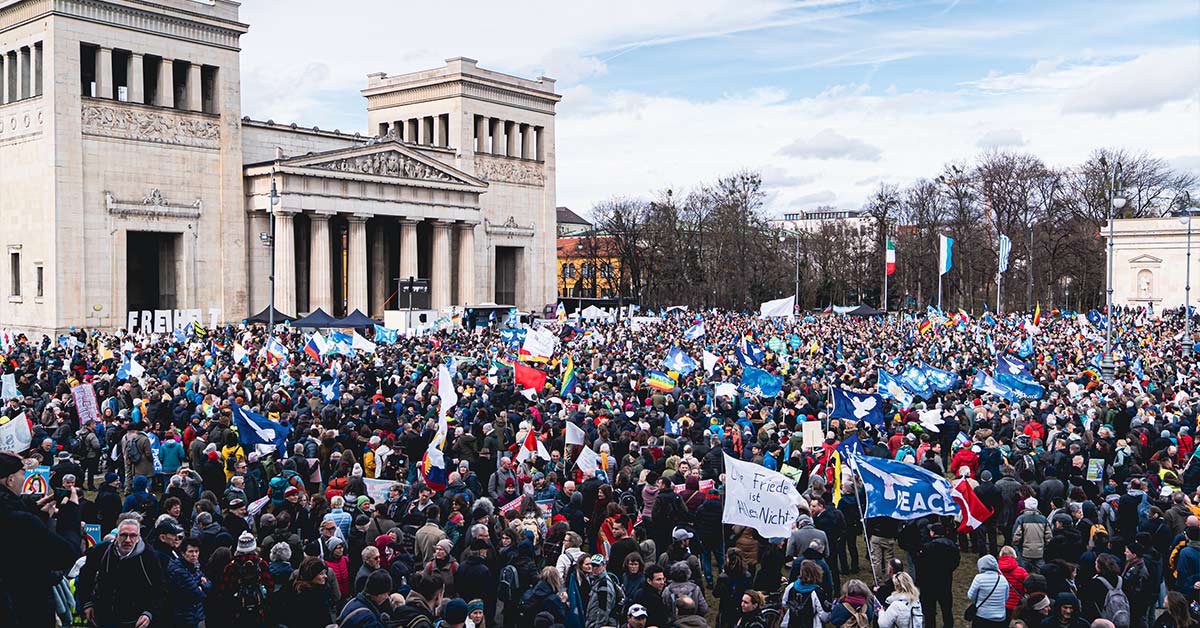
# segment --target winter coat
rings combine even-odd
[[[687,596],[696,602],[698,611],[702,616],[707,615],[708,611],[708,605],[703,592],[697,584],[687,581],[682,582],[669,582],[664,588],[662,592],[662,597],[666,608],[669,612],[673,612],[675,605],[675,600],[683,596]]]
[[[1016,521],[1013,530],[1013,545],[1021,552],[1021,556],[1029,561],[1043,558],[1046,544],[1050,540],[1052,533],[1051,528],[1047,520],[1040,512],[1030,509],[1025,509]]]
[[[337,625],[342,628],[384,628],[385,625],[380,616],[381,612],[365,593],[358,595],[347,604],[339,615]]]
[[[194,626],[205,620],[204,603],[212,583],[201,583],[202,572],[198,564],[194,566],[179,556],[174,556],[167,565],[167,591],[172,617],[176,624],[182,626]]]
[[[913,618],[918,617],[923,617],[922,608],[918,600],[912,600],[905,594],[893,593],[886,599],[886,607],[879,615],[878,620],[879,628],[912,628]]]
[[[0,488],[0,527],[8,540],[4,557],[0,564],[0,626],[38,626],[53,625],[54,605],[50,589],[62,580],[58,573],[71,567],[79,556],[81,541],[80,507],[71,503],[59,507],[54,528],[48,527],[41,517],[26,508],[22,499],[5,488]]]
[[[1025,594],[1024,580],[1028,575],[1027,571],[1018,564],[1015,558],[1008,556],[1001,556],[998,561],[999,569],[1009,583],[1010,589],[1009,596],[1005,607],[1010,610],[1015,609]]]
[[[143,541],[139,540],[133,551],[126,558],[119,557],[116,546],[111,542],[101,544],[102,549],[91,555],[88,560],[94,564],[84,567],[76,584],[77,606],[82,610],[92,607],[97,625],[133,623],[142,615],[163,619],[163,602],[166,597],[166,588],[159,560],[147,547]]]
[[[972,581],[966,597],[977,604],[977,615],[979,619],[994,621],[1003,621],[1006,616],[1006,603],[1009,597],[1009,583],[1000,572],[996,558],[988,554],[979,558],[977,562],[978,572]]]
[[[172,439],[168,439],[163,441],[159,449],[159,458],[163,474],[171,474],[175,473],[186,459],[186,453],[181,443]]]

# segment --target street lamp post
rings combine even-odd
[[[1107,245],[1108,253],[1107,283],[1106,300],[1106,314],[1108,318],[1106,329],[1105,351],[1101,363],[1101,369],[1105,383],[1112,383],[1115,375],[1115,366],[1112,359],[1112,330],[1114,323],[1112,298],[1113,294],[1114,232],[1114,210],[1122,210],[1126,203],[1126,199],[1118,195],[1118,187],[1121,175],[1121,165],[1118,161],[1114,166],[1110,189],[1110,201],[1108,209],[1109,236]]]
[[[268,334],[273,334],[274,329],[275,297],[275,287],[276,257],[274,253],[275,241],[275,207],[280,203],[280,197],[276,185],[275,179],[272,175],[269,194],[269,233],[266,244],[269,248],[270,256],[270,271],[269,275],[270,295],[268,317]]]
[[[1179,218],[1181,223],[1186,225],[1187,229],[1186,252],[1185,291],[1184,309],[1185,327],[1182,349],[1185,356],[1192,353],[1194,349],[1194,343],[1190,329],[1190,288],[1191,250],[1190,246],[1191,236],[1192,211],[1190,205],[1190,194],[1184,190],[1182,197],[1182,213]]]

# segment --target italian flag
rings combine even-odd
[[[886,275],[891,275],[895,272],[896,266],[896,253],[894,243],[888,238],[886,248]]]

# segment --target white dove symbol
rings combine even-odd
[[[875,407],[877,402],[874,396],[869,396],[865,398],[849,397],[854,407],[853,413],[856,418],[862,418],[868,415]]]
[[[1008,367],[1009,374],[1019,374],[1022,370],[1020,366],[1011,362]]]
[[[891,500],[896,499],[895,486],[914,486],[918,481],[914,478],[903,476],[897,476],[866,464],[863,464],[858,468],[867,470],[873,475],[881,479],[884,484],[884,499]]]

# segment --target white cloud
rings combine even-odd
[[[785,156],[803,159],[812,159],[825,160],[844,159],[856,161],[879,161],[881,157],[880,149],[858,139],[847,137],[827,128],[806,139],[798,139],[780,149],[780,154]]]
[[[1013,147],[1023,146],[1027,143],[1020,130],[1009,128],[1004,129],[993,129],[983,134],[975,144],[982,149]]]
[[[1200,46],[1152,51],[1128,62],[1113,67],[1089,80],[1067,99],[1063,110],[1070,112],[1108,113],[1122,111],[1153,110],[1169,102],[1195,97],[1200,90]]]

